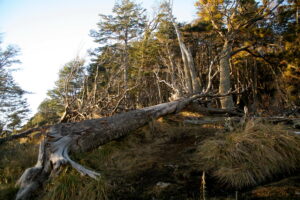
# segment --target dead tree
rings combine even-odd
[[[182,59],[184,66],[185,82],[187,87],[190,94],[193,93],[197,93],[201,91],[202,90],[201,85],[200,79],[197,75],[195,66],[191,51],[188,48],[184,43],[183,38],[179,29],[177,25],[174,17],[172,13],[172,1],[168,1],[164,6],[166,6],[166,10],[173,25],[176,33],[181,53]]]
[[[16,184],[20,187],[16,199],[21,200],[30,199],[38,189],[42,187],[47,180],[54,175],[58,174],[63,166],[68,164],[70,165],[83,175],[87,175],[95,179],[100,176],[100,174],[84,167],[69,158],[69,153],[79,152],[85,152],[92,149],[128,134],[132,131],[143,126],[154,119],[162,116],[180,111],[196,99],[203,97],[221,97],[217,95],[196,94],[192,96],[184,98],[174,101],[124,113],[114,115],[110,117],[82,121],[80,122],[58,124],[51,127],[45,136],[44,140],[40,145],[38,160],[35,166],[27,169],[25,171]]]

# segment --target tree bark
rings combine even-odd
[[[169,13],[169,14],[176,33],[180,48],[184,65],[184,67],[186,78],[187,87],[188,87],[190,94],[195,93],[199,93],[201,90],[201,84],[200,79],[197,75],[193,59],[192,55],[190,51],[186,46],[183,41],[181,34],[179,30],[172,14],[170,10]]]
[[[245,114],[234,109],[228,109],[210,108],[205,107],[198,105],[200,104],[195,103],[191,103],[185,110],[191,111],[203,114],[208,116],[213,115],[225,115],[236,116],[240,116],[240,117],[244,115]]]
[[[224,94],[229,93],[231,89],[230,76],[230,55],[232,47],[230,45],[228,40],[225,40],[220,60],[220,75],[219,92],[220,94]],[[233,100],[231,95],[223,97],[220,100],[222,109],[231,109],[234,107]]]
[[[194,100],[208,95],[198,94],[193,96],[166,103],[161,104],[112,116],[104,118],[83,121],[75,123],[63,123],[52,126],[47,133],[44,140],[40,145],[38,160],[37,164],[33,167],[26,170],[20,178],[17,183],[20,188],[17,194],[16,200],[21,200],[30,199],[38,189],[42,187],[47,180],[53,175],[58,174],[62,166],[69,164],[83,175],[87,175],[95,179],[100,176],[100,174],[84,167],[70,159],[69,152],[84,152],[92,149],[128,134],[132,131],[143,126],[153,119],[172,113],[178,112],[184,108]]]

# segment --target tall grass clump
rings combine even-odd
[[[203,143],[198,147],[196,156],[197,162],[200,162],[201,167],[212,174],[219,182],[223,183],[227,186],[237,189],[241,189],[250,186],[254,186],[271,179],[279,175],[288,174],[300,167],[300,136],[288,132],[283,126],[266,124],[250,121],[243,130],[230,133],[226,133],[203,141]]]
[[[107,188],[105,183],[102,179],[96,180],[86,177],[79,176],[78,173],[73,170],[70,171],[68,167],[57,177],[51,180],[51,181],[37,199],[46,200],[68,200],[72,199],[77,200],[108,200],[107,193]]]

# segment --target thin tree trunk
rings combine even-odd
[[[220,74],[219,93],[221,94],[225,94],[229,92],[230,92],[231,88],[230,77],[230,60],[231,46],[227,40],[225,40],[220,60]],[[233,100],[231,95],[223,97],[220,99],[221,103],[221,107],[224,109],[231,109],[234,107]]]
[[[166,45],[168,60],[169,58],[169,64],[166,65],[168,65],[170,69],[171,81],[172,84],[175,89],[174,94],[175,92],[175,95],[181,97],[183,93],[182,90],[182,89],[179,85],[178,87],[178,82],[176,78],[176,73],[180,74],[179,73],[179,69],[177,70],[176,71],[176,66],[173,59],[174,59],[174,57],[171,52],[168,46],[169,45]],[[176,94],[177,92],[179,94]]]
[[[124,91],[126,91],[128,87],[128,77],[129,63],[128,46],[128,38],[127,40],[128,36],[127,31],[126,29],[125,39],[126,38],[124,42],[125,43],[124,50],[125,57],[124,58]],[[125,98],[124,96],[125,102],[125,108],[128,108],[129,101],[127,93],[125,93]]]
[[[255,59],[254,61],[253,77],[253,92],[252,90],[253,96],[253,103],[252,112],[256,114],[257,110],[258,99],[257,98],[257,82],[258,84],[257,77],[257,63]]]
[[[192,54],[189,49],[186,48],[184,44],[184,48],[186,53],[185,53],[187,57],[189,69],[191,74],[192,83],[193,87],[193,92],[196,93],[197,93],[201,91],[201,84],[199,76],[197,76],[197,75],[194,62],[192,55]]]
[[[182,39],[182,37],[178,28],[172,16],[172,22],[176,32],[180,48],[184,65],[185,72],[186,76],[186,81],[188,85],[187,85],[190,91],[190,93],[197,93],[201,91],[201,85],[199,77],[197,76],[195,67],[192,55],[191,54],[191,53],[185,45]]]
[[[200,78],[197,76],[195,67],[192,55],[191,54],[191,53],[184,43],[180,32],[176,23],[173,16],[171,7],[172,3],[170,1],[169,4],[170,7],[168,8],[169,16],[174,27],[176,33],[180,48],[184,65],[185,75],[187,86],[190,93],[197,93],[201,91],[201,85]]]

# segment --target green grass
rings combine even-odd
[[[250,186],[255,186],[268,180],[270,181],[280,175],[289,174],[299,168],[300,164],[300,137],[285,130],[285,127],[278,125],[271,125],[259,123],[251,121],[246,126],[244,130],[231,133],[222,134],[217,137],[208,139],[202,142],[197,151],[198,152],[196,158],[204,170],[216,177],[219,182],[227,186],[237,189],[244,188]]]

